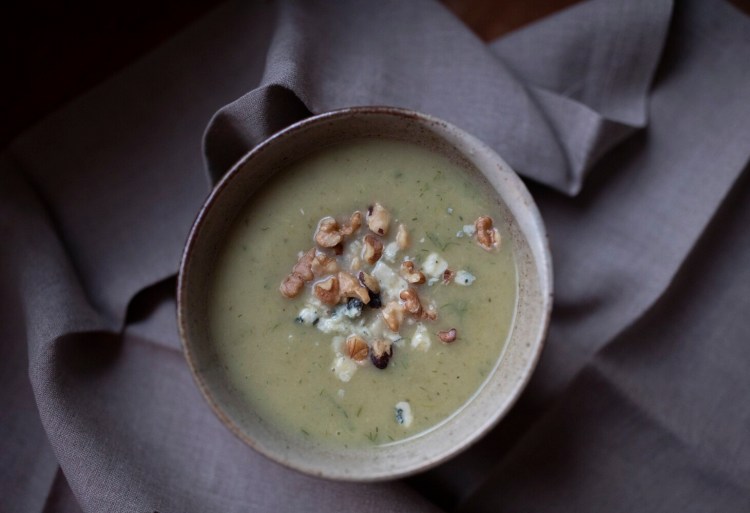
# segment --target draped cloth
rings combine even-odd
[[[0,500],[0,510],[12,512],[399,511],[750,511],[750,235],[750,19],[727,3],[696,0],[587,0],[486,45],[440,4],[429,1],[328,1],[226,2],[151,53],[22,134],[0,153]],[[244,153],[272,133],[311,114],[353,105],[394,105],[427,112],[466,129],[497,150],[526,181],[548,227],[555,270],[555,304],[546,348],[529,386],[509,415],[476,445],[438,467],[408,479],[374,484],[339,483],[308,477],[269,461],[235,439],[205,406],[182,357],[175,322],[174,278],[188,229],[211,185]]]

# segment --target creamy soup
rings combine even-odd
[[[491,187],[470,177],[456,164],[438,154],[407,142],[366,138],[325,149],[294,164],[264,185],[235,223],[215,264],[208,301],[210,336],[231,383],[243,397],[248,409],[290,436],[347,446],[393,443],[423,433],[458,411],[478,390],[499,359],[513,322],[518,278],[506,230],[508,215],[489,192]]]

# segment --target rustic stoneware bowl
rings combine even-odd
[[[382,107],[348,108],[323,114],[302,121],[273,136],[245,155],[216,186],[199,213],[190,233],[180,267],[178,287],[178,322],[186,359],[199,388],[214,412],[235,435],[259,452],[284,465],[314,475],[334,479],[368,481],[396,478],[429,468],[465,449],[493,427],[509,410],[528,381],[542,350],[552,304],[552,271],[547,239],[541,217],[521,180],[495,152],[471,135],[452,125],[429,116],[406,110]],[[414,142],[462,163],[467,173],[481,173],[510,213],[512,246],[518,270],[519,286],[517,308],[511,332],[504,351],[482,386],[469,402],[452,416],[424,434],[390,445],[351,449],[321,448],[303,440],[293,440],[260,421],[228,384],[222,368],[217,362],[207,330],[206,292],[218,250],[237,215],[269,177],[299,158],[328,145],[363,136],[392,138]]]

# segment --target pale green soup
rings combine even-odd
[[[208,301],[210,336],[230,382],[244,398],[247,408],[289,435],[349,446],[390,443],[421,434],[457,412],[477,391],[500,357],[513,321],[516,301],[517,275],[507,232],[508,213],[490,194],[490,187],[473,179],[445,157],[409,143],[379,139],[364,139],[328,148],[293,165],[263,186],[235,223],[215,264]],[[314,247],[313,235],[320,219],[328,215],[344,220],[356,209],[363,212],[377,201],[393,215],[386,243],[392,241],[399,223],[408,228],[411,246],[397,253],[392,267],[397,273],[400,262],[408,257],[421,267],[428,255],[436,254],[447,262],[450,269],[476,279],[469,284],[436,280],[419,286],[420,295],[437,309],[437,321],[405,322],[387,367],[383,371],[366,361],[344,382],[334,368],[337,350],[346,334],[320,331],[321,323],[298,322],[309,296],[308,291],[292,300],[282,296],[278,289],[301,253]],[[503,240],[493,252],[482,249],[470,234],[474,220],[483,215],[491,216]],[[431,341],[428,350],[411,346],[417,324],[423,324]],[[438,331],[456,328],[458,338],[448,345],[437,338]],[[395,405],[408,403],[412,421],[406,426]],[[378,310],[365,307],[362,315],[371,321],[379,315]],[[368,231],[365,222],[359,232]]]

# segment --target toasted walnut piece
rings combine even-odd
[[[368,356],[369,350],[367,342],[359,336],[353,334],[346,338],[345,347],[345,351],[347,355],[358,363],[364,364]]]
[[[324,217],[319,222],[314,238],[317,244],[325,248],[331,248],[336,246],[341,243],[343,237],[339,230],[338,222],[332,217]]]
[[[316,276],[321,276],[329,274],[335,274],[338,270],[338,264],[335,258],[333,258],[326,254],[318,251],[312,260],[311,267],[312,274]]]
[[[493,227],[493,220],[487,216],[480,216],[474,223],[476,230],[476,237],[477,241],[482,248],[489,251],[498,246],[500,242],[500,236],[498,230]]]
[[[457,336],[457,330],[454,328],[447,330],[443,330],[438,332],[438,336],[442,342],[450,343],[456,340]]]
[[[456,272],[452,270],[448,269],[446,269],[443,273],[442,277],[443,283],[447,285],[448,284],[452,281],[456,274]]]
[[[342,296],[346,298],[356,297],[363,302],[361,303],[368,304],[370,301],[369,291],[364,286],[360,285],[356,278],[347,272],[339,272],[338,274],[339,288]]]
[[[370,292],[379,293],[381,289],[378,280],[371,275],[363,271],[360,271],[357,276],[360,284],[367,288]]]
[[[295,274],[289,274],[284,280],[281,284],[279,288],[280,293],[284,296],[291,299],[295,297],[299,294],[302,289],[304,285],[304,281],[299,275]]]
[[[340,232],[343,235],[348,236],[355,232],[361,227],[362,219],[362,215],[360,211],[355,211],[351,216],[348,222],[341,227]]]
[[[284,279],[279,288],[280,293],[287,298],[292,298],[297,296],[303,287],[305,282],[313,279],[314,277],[312,270],[312,263],[315,256],[315,247],[311,249],[299,257],[293,268],[291,273]]]
[[[408,283],[413,284],[421,284],[425,283],[426,279],[423,273],[415,268],[415,266],[413,262],[409,260],[406,260],[402,262],[400,270],[402,275]]]
[[[391,301],[382,309],[382,315],[386,324],[391,331],[398,333],[402,324],[404,311],[402,305],[395,301]]]
[[[363,244],[362,258],[370,264],[376,263],[382,255],[383,251],[383,244],[379,238],[371,234],[368,234],[364,237]]]
[[[386,368],[393,353],[392,342],[385,340],[379,339],[372,343],[372,349],[370,352],[370,358],[374,366],[379,369],[384,369]]]
[[[409,313],[416,317],[421,317],[423,311],[422,307],[417,291],[412,286],[407,289],[402,291],[399,296],[404,303],[404,310]]]
[[[396,236],[396,240],[398,247],[402,250],[407,248],[410,244],[410,239],[409,234],[404,224],[400,224],[398,228]]]
[[[350,270],[356,272],[360,270],[362,265],[362,264],[360,257],[356,257],[356,256],[352,258],[350,265]]]
[[[372,206],[368,207],[368,212],[366,218],[367,223],[370,230],[375,233],[384,236],[387,234],[391,217],[389,212],[379,203],[376,203]]]
[[[313,279],[312,264],[316,252],[315,248],[311,248],[299,258],[297,262],[292,269],[291,274],[297,274],[305,281],[309,281]]]
[[[432,309],[430,309],[424,308],[421,314],[421,319],[424,320],[428,320],[433,321],[437,319],[437,313]]]
[[[337,304],[340,298],[339,289],[339,281],[335,276],[331,276],[316,283],[313,288],[314,295],[324,303],[332,305]]]

